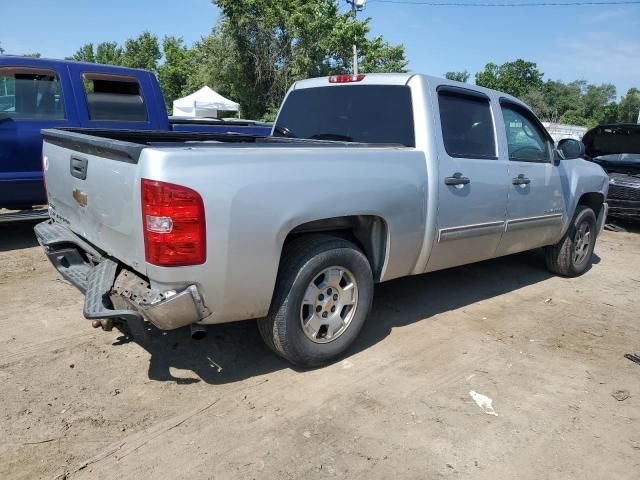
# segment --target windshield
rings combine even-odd
[[[274,136],[385,144],[398,144],[408,146],[415,146],[411,93],[409,87],[385,85],[352,85],[346,86],[321,87],[293,90],[287,97],[275,125]]]

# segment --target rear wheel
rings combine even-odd
[[[370,265],[365,255],[352,242],[326,235],[311,235],[295,240],[285,247],[271,309],[267,317],[258,321],[259,330],[267,345],[279,355],[296,365],[310,367],[326,364],[340,355],[352,344],[362,327],[370,310],[373,294],[373,280]]]
[[[556,245],[545,247],[545,258],[548,269],[555,273],[569,277],[579,276],[589,269],[592,263],[592,256],[597,234],[597,223],[595,214],[591,208],[579,205],[571,225],[562,239]]]

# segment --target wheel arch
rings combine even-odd
[[[388,224],[382,217],[375,215],[350,215],[318,219],[302,223],[289,230],[284,240],[283,247],[291,241],[304,235],[322,233],[331,235],[351,241],[361,249],[369,261],[375,282],[379,282],[382,277],[385,268],[388,255]],[[281,253],[280,260],[283,258]]]
[[[577,203],[577,205],[581,205],[586,206],[592,209],[597,217],[603,204],[605,200],[604,194],[600,192],[587,192],[582,194]]]

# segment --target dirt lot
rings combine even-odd
[[[297,372],[264,348],[253,321],[211,328],[207,339],[194,343],[185,331],[166,335],[150,352],[122,338],[118,332],[95,331],[82,316],[82,295],[59,278],[36,245],[28,226],[0,228],[0,380],[2,384],[0,423],[0,478],[252,478],[303,479],[329,478],[620,479],[640,479],[640,368],[622,355],[640,351],[640,234],[605,232],[596,249],[596,264],[584,277],[569,280],[553,277],[544,270],[539,251],[378,285],[373,312],[359,341],[344,360],[323,369]],[[491,398],[497,416],[487,414],[471,399],[471,390]]]

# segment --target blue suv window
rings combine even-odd
[[[51,70],[23,67],[1,67],[0,72],[0,118],[10,118],[14,120],[65,120],[64,105],[61,86],[57,74]]]
[[[90,121],[146,122],[148,118],[146,107],[137,78],[121,75],[94,73],[83,73],[83,79]]]

